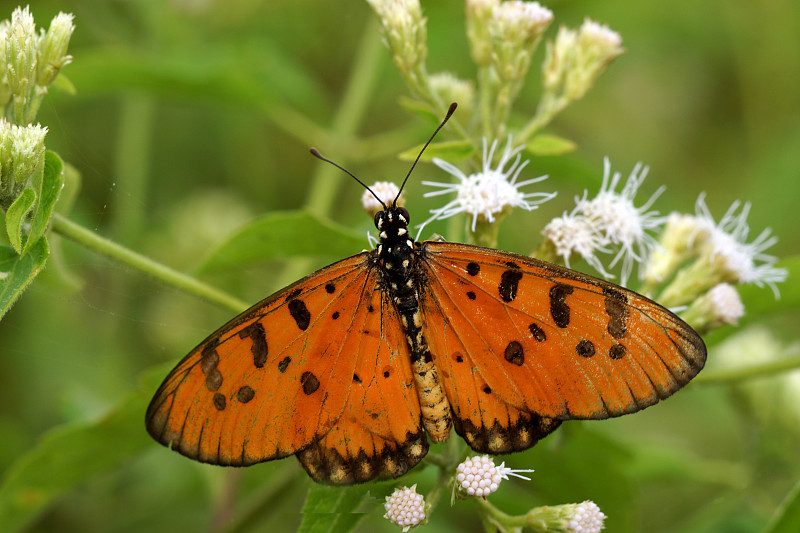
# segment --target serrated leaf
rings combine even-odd
[[[198,269],[198,273],[209,273],[246,267],[261,262],[289,257],[301,257],[335,259],[340,259],[360,252],[367,245],[365,237],[347,228],[304,211],[286,211],[269,213],[257,218],[240,228],[214,250]]]
[[[0,246],[0,319],[4,316],[21,294],[29,285],[45,265],[49,252],[49,246],[44,236],[21,257],[11,248],[4,246]]]
[[[800,482],[798,482],[783,501],[762,533],[795,533],[800,530]]]
[[[36,193],[31,189],[24,189],[21,194],[17,197],[8,209],[5,216],[6,230],[10,243],[16,252],[21,255],[23,251],[23,225],[26,216],[33,206],[36,200]]]
[[[74,423],[55,428],[46,433],[35,447],[17,459],[6,472],[0,485],[0,522],[5,532],[20,531],[40,514],[58,497],[101,473],[111,470],[153,444],[144,429],[142,416],[146,409],[149,398],[141,390],[124,397],[107,415],[95,421]],[[146,389],[155,388],[157,376],[163,376],[167,369],[161,367],[148,374]]]
[[[54,208],[64,184],[63,165],[60,157],[52,151],[46,151],[39,198],[31,223],[31,227],[22,251],[23,254],[28,250],[31,244],[39,240],[43,235],[49,223]]]
[[[367,495],[369,485],[360,485],[345,487],[333,487],[316,484],[312,484],[309,489],[303,509],[303,519],[299,528],[299,533],[335,533],[352,531],[365,515],[357,511]]]
[[[471,142],[466,140],[448,141],[430,144],[420,158],[420,161],[430,162],[435,157],[454,163],[462,160],[470,156],[476,150]],[[398,157],[402,160],[414,161],[425,144],[421,144],[401,153]]]
[[[541,134],[534,137],[527,142],[525,146],[526,150],[537,156],[545,156],[562,155],[573,151],[577,148],[577,144],[570,140],[556,135],[548,134]]]

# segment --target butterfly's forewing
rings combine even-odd
[[[557,266],[505,252],[459,244],[430,242],[423,245],[421,268],[426,283],[421,287],[420,303],[435,363],[439,367],[458,430],[473,447],[485,452],[524,449],[536,424],[517,421],[526,414],[533,415],[546,434],[548,419],[598,419],[635,412],[671,395],[702,369],[707,351],[700,337],[674,314],[640,295],[604,281]]]
[[[208,463],[227,465],[245,465],[296,454],[315,480],[340,483],[399,475],[419,461],[427,450],[420,424],[419,404],[409,389],[413,387],[408,350],[402,338],[398,317],[378,291],[377,273],[367,253],[343,260],[315,273],[263,301],[219,329],[182,360],[164,382],[149,406],[146,423],[153,438],[189,457]]]

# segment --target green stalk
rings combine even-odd
[[[144,273],[166,284],[225,308],[237,313],[241,312],[249,307],[247,303],[225,292],[204,283],[191,276],[170,268],[101,236],[71,221],[59,213],[54,213],[52,220],[52,230],[57,233],[91,250],[120,262]]]
[[[746,366],[746,367],[729,370],[722,370],[702,373],[696,377],[693,381],[699,384],[720,384],[731,383],[764,377],[772,376],[800,368],[800,354],[795,356],[764,364]]]

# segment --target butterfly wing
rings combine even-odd
[[[420,252],[422,277],[420,304],[435,364],[440,370],[453,413],[456,430],[477,451],[500,453],[528,448],[566,419],[600,419],[638,411],[667,397],[687,383],[704,365],[707,351],[700,337],[675,315],[654,302],[622,287],[558,266],[506,252],[447,242],[426,242]]]
[[[199,461],[223,465],[246,465],[296,454],[305,468],[315,480],[343,484],[380,477],[397,477],[416,464],[427,453],[427,443],[420,422],[420,408],[413,388],[409,351],[403,339],[399,319],[391,304],[378,289],[378,274],[371,254],[363,253],[331,265],[265,299],[212,334],[180,362],[163,383],[147,409],[146,428],[157,441]]]

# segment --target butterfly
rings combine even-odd
[[[649,299],[620,286],[557,265],[503,251],[464,244],[437,241],[415,242],[409,234],[410,213],[394,199],[373,217],[380,239],[376,248],[336,262],[267,297],[211,334],[176,365],[157,391],[146,413],[146,428],[155,440],[185,456],[206,463],[241,466],[295,455],[314,481],[340,485],[401,476],[423,459],[431,442],[448,440],[452,427],[476,453],[502,454],[528,449],[569,419],[603,419],[639,411],[667,397],[689,382],[703,368],[707,350],[700,336],[673,313]],[[456,109],[454,103],[428,144]]]

